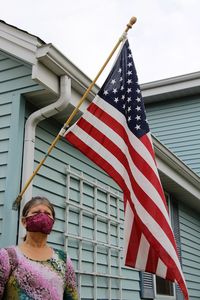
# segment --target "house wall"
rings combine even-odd
[[[146,105],[147,115],[151,130],[154,135],[186,164],[195,172],[200,176],[200,157],[199,153],[200,145],[200,94],[194,97],[169,100],[161,102],[158,102]]]
[[[152,133],[167,147],[195,172],[200,176],[200,132],[200,96],[179,99],[175,99],[168,101],[158,102],[146,105],[147,115],[151,130]],[[182,264],[189,291],[190,299],[195,300],[199,299],[200,295],[200,227],[199,214],[189,207],[183,204],[179,198],[180,236],[181,240]]]
[[[17,211],[12,210],[12,204],[20,190],[22,156],[24,123],[25,103],[23,96],[24,93],[37,89],[37,85],[31,79],[31,68],[19,61],[15,60],[4,53],[0,51],[0,167],[1,165],[0,172],[0,247],[9,245],[16,242],[18,213]]]
[[[56,222],[52,233],[49,238],[50,244],[57,248],[66,248],[73,261],[81,289],[81,299],[107,299],[140,300],[140,279],[137,271],[123,267],[122,249],[123,245],[123,203],[117,186],[108,176],[64,140],[60,140],[33,181],[33,195],[45,195],[54,203],[56,211]],[[28,105],[22,94],[41,88],[31,79],[31,68],[19,61],[13,59],[4,53],[0,53],[0,163],[1,167],[0,174],[0,247],[7,246],[16,242],[18,219],[18,212],[12,209],[12,204],[20,190],[23,144],[23,136],[25,115],[32,113],[32,107]],[[152,131],[156,136],[199,174],[200,171],[197,152],[199,148],[198,134],[200,101],[196,98],[188,100],[184,99],[176,102],[156,103],[147,107],[148,116]],[[199,263],[200,227],[198,214],[181,204],[180,209],[180,230],[181,235],[183,267],[190,292],[190,299],[195,300],[199,298],[199,282],[200,268]],[[36,129],[35,167],[41,159],[60,129],[59,125],[54,119],[42,121]],[[69,184],[66,168],[67,164],[71,166],[71,170],[76,173],[83,172],[85,178],[91,181],[96,181],[105,187],[109,186],[113,192],[110,207],[107,203],[108,192],[100,190],[95,204],[94,199],[95,188],[90,183],[82,182],[80,176],[71,179]],[[80,237],[84,239],[88,235],[87,247],[82,243]],[[95,247],[98,237],[101,241],[101,249]],[[111,222],[118,216],[118,225]],[[69,239],[65,233],[71,234],[73,238]],[[109,271],[111,275],[111,281],[106,275]],[[97,216],[95,205],[98,207],[99,216]],[[102,221],[97,218],[102,215]],[[97,275],[100,269],[101,276]],[[70,197],[67,196],[70,190]],[[107,261],[110,261],[109,268]]]
[[[192,210],[188,207],[180,203],[179,207],[180,229],[182,260],[183,269],[187,283],[188,288],[189,290],[190,300],[196,300],[200,299],[200,221],[199,214]]]

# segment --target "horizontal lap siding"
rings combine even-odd
[[[33,182],[34,188],[34,194],[38,193],[36,192],[44,193],[50,197],[55,203],[56,210],[60,208],[59,213],[63,210],[65,206],[66,188],[66,165],[71,165],[77,171],[83,171],[86,176],[91,177],[90,175],[95,176],[98,180],[107,185],[108,184],[116,188],[118,188],[113,181],[100,169],[95,166],[85,157],[79,152],[70,145],[64,140],[60,140],[57,144],[36,176]],[[36,145],[35,158],[35,168],[41,159],[42,159],[50,144],[53,140],[58,131],[51,124],[46,122],[42,128],[41,126],[41,122],[39,127],[37,127]],[[63,239],[59,246],[63,247],[64,243],[64,236]],[[61,219],[64,221],[63,217],[64,215],[62,213]],[[63,230],[62,226],[59,230]],[[57,239],[53,242],[57,243]]]
[[[45,195],[54,203],[56,212],[56,220],[53,232],[49,238],[49,242],[55,247],[64,248],[65,205],[66,193],[66,165],[70,165],[73,171],[80,173],[80,171],[84,172],[84,176],[93,181],[95,177],[104,187],[108,185],[114,190],[119,190],[118,186],[99,168],[64,140],[60,140],[50,154],[33,181],[33,195]],[[140,299],[139,292],[139,273],[134,270],[122,268],[122,279],[114,278],[111,279],[112,293],[112,299],[119,299],[119,283],[122,287],[122,300]],[[36,130],[35,165],[42,159],[50,144],[60,129],[54,121],[47,120],[40,123]],[[94,256],[94,246],[88,244],[83,247],[83,269],[87,272],[93,272]],[[83,299],[93,299],[94,288],[93,275],[83,275],[81,293]],[[82,234],[83,238],[93,239],[94,235],[94,218],[91,214],[83,216],[83,221]],[[69,221],[69,233],[75,236],[79,236],[79,223],[80,211],[76,210],[70,210]],[[99,276],[97,278],[97,288],[96,292],[99,299],[108,299],[108,278]],[[97,253],[97,271],[104,274],[108,273],[107,259],[107,255],[100,246]],[[94,197],[92,187],[84,185],[85,190],[83,204],[86,209],[94,210]],[[108,224],[103,220],[99,220],[97,230],[97,238],[99,242],[106,243],[108,231]],[[75,268],[78,269],[79,251],[78,241],[72,240],[69,244],[69,255],[72,257]],[[78,205],[80,200],[79,193],[79,182],[75,179],[71,181],[71,185],[70,196],[74,203]],[[107,206],[104,193],[99,193],[96,208],[101,215],[106,214]],[[111,271],[114,277],[118,272],[118,264],[117,257],[113,251],[111,256],[112,266]],[[111,244],[115,246],[117,242],[117,229],[113,223],[110,227]],[[112,218],[116,217],[117,212],[114,199],[111,200],[110,214]],[[120,217],[123,221],[123,203],[121,203]],[[121,232],[121,241],[123,244],[123,232]]]
[[[12,210],[12,204],[20,189],[21,163],[23,143],[24,121],[24,102],[21,96],[22,93],[31,91],[37,88],[37,84],[31,79],[31,67],[30,67],[0,51],[0,169],[0,247],[16,243],[17,223],[17,211]]]
[[[0,241],[1,239],[2,232],[3,214],[4,202],[3,202],[5,190],[6,175],[8,159],[9,136],[10,132],[10,127],[11,109],[12,103],[11,98],[10,96],[6,97],[1,95],[2,93],[2,87],[1,89],[3,79],[2,74],[2,70],[5,70],[5,67],[6,57],[0,53],[0,170],[1,168],[0,175]]]
[[[183,269],[187,283],[188,288],[189,290],[190,300],[199,300],[200,294],[200,219],[198,214],[184,206],[180,204],[180,225],[181,241],[182,259]]]
[[[200,97],[196,98],[189,98],[180,100],[166,101],[161,103],[157,103],[146,105],[148,119],[152,133],[164,144],[173,152],[186,164],[194,171],[200,176]]]
[[[180,99],[146,105],[148,119],[152,133],[165,145],[186,164],[195,172],[200,176],[200,97]],[[190,300],[200,300],[200,221],[199,214],[180,203],[180,224],[181,244],[181,248],[183,269],[189,290]]]
[[[15,92],[19,91],[23,92],[23,89],[28,89],[26,88],[37,86],[35,82],[31,80],[31,68],[16,60],[14,60],[8,56],[0,52],[0,94]]]
[[[6,183],[7,168],[8,162],[9,140],[10,132],[10,124],[12,109],[11,97],[10,95],[6,97],[0,94],[0,239],[1,241],[1,237],[3,228],[3,217],[4,201],[3,201],[5,193]]]

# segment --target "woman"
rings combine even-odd
[[[55,212],[53,206],[46,197],[34,197],[23,207],[22,217],[21,221],[26,230],[26,235],[22,244],[15,246],[0,249],[0,299],[11,300],[24,299],[59,300],[63,299],[68,300],[78,300],[78,295],[76,287],[76,279],[71,260],[66,258],[66,254],[62,251],[51,248],[47,243],[47,238],[52,229],[55,219]]]

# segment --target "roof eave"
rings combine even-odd
[[[200,93],[200,72],[195,72],[188,74],[184,75],[170,78],[156,81],[154,82],[146,83],[141,85],[142,93],[143,96],[145,100],[145,103],[149,103],[159,101],[163,101],[175,98],[185,97],[194,95]]]
[[[64,75],[68,75],[71,78],[72,82],[72,86],[81,94],[83,94],[87,88],[88,88],[92,81],[89,77],[88,77],[74,64],[67,58],[52,44],[45,44],[47,45],[43,45],[37,49],[36,57],[38,62],[42,63],[44,66],[51,70],[58,76]],[[94,85],[88,98],[92,100],[94,96],[95,96],[99,89],[97,85]]]
[[[32,79],[44,86],[47,92],[55,96],[55,97],[59,95],[59,77],[62,75],[68,75],[72,80],[72,85],[76,91],[82,94],[87,89],[91,82],[91,80],[77,67],[70,61],[55,47],[51,44],[47,44],[40,39],[40,38],[0,20],[0,49],[6,53],[10,54],[17,59],[19,59],[32,66]],[[99,87],[94,86],[89,95],[88,98],[91,102]]]

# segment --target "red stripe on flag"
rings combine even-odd
[[[142,233],[141,230],[138,230],[137,225],[134,221],[131,230],[131,232],[128,246],[127,253],[125,260],[126,261],[126,265],[133,266],[135,266],[136,260],[138,254],[138,250]],[[131,265],[130,263],[131,261]]]

